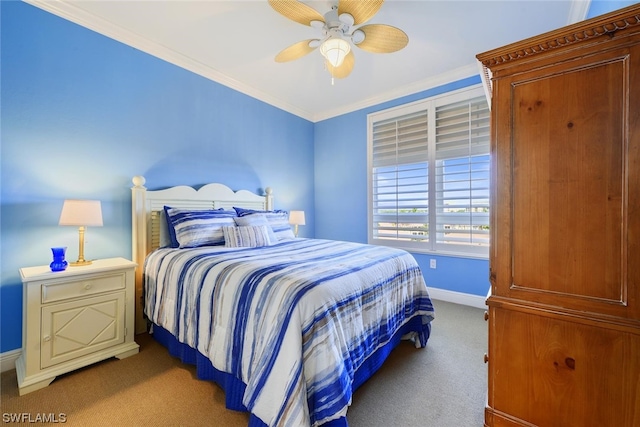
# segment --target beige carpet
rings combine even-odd
[[[11,414],[24,414],[33,420],[42,415],[64,421],[69,426],[247,426],[248,415],[225,409],[223,392],[215,384],[197,379],[193,368],[168,355],[165,349],[147,335],[138,335],[135,340],[141,345],[141,353],[123,360],[111,359],[59,377],[48,387],[23,396],[18,396],[15,370],[4,372],[0,378],[3,424]],[[486,366],[483,362],[483,355],[486,351],[487,332],[482,310],[434,300],[436,315],[427,349],[417,349],[405,342],[395,349],[381,369],[355,393],[348,415],[350,427],[407,427],[418,426],[451,427],[482,426],[486,392]]]

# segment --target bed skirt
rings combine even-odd
[[[166,329],[154,324],[152,329],[154,339],[167,348],[171,355],[179,358],[184,363],[195,365],[197,377],[202,380],[210,380],[218,384],[225,391],[225,404],[228,409],[245,412],[249,412],[242,402],[246,386],[242,381],[231,374],[220,371],[214,368],[209,359],[193,348],[180,342]],[[431,324],[422,325],[421,316],[416,316],[401,327],[387,344],[379,348],[355,371],[352,389],[356,390],[379,369],[390,353],[400,342],[404,335],[420,330],[422,344],[423,348],[429,338]],[[348,427],[345,416],[322,425],[328,427]],[[248,427],[265,427],[268,425],[251,413]]]

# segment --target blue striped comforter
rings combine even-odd
[[[191,249],[160,249],[150,254],[145,263],[145,312],[151,321],[169,331],[181,342],[191,346],[210,359],[214,368],[234,376],[246,385],[242,404],[268,426],[299,426],[318,425],[344,417],[351,401],[354,373],[375,350],[388,344],[397,331],[410,320],[418,326],[405,338],[412,338],[418,347],[426,346],[434,311],[422,274],[413,257],[406,252],[390,248],[352,243],[312,239],[297,239],[262,248],[203,247]]]

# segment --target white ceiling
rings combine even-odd
[[[355,48],[355,66],[351,75],[332,84],[319,52],[315,51],[295,61],[277,64],[273,58],[279,51],[299,41],[317,37],[318,30],[287,19],[272,9],[266,0],[172,0],[168,1],[152,0],[126,1],[104,0],[25,0],[36,6],[297,115],[314,122],[463,78],[478,74],[476,54],[585,19],[589,0],[468,0],[386,0],[381,9],[368,23],[380,23],[399,27],[409,35],[409,44],[403,50],[388,54],[374,54]],[[324,14],[334,2],[314,0],[303,2]]]

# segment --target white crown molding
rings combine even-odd
[[[573,0],[571,3],[571,7],[567,23],[569,25],[582,21],[586,19],[589,8],[590,8],[591,0]]]
[[[321,114],[314,115],[312,121],[317,122],[379,104],[430,89],[442,85],[450,83],[479,74],[477,63],[473,63],[424,80],[407,85],[399,87],[391,91],[386,92],[374,97],[366,99],[360,102],[341,107]]]
[[[317,122],[413,94],[478,74],[477,64],[470,64],[424,80],[397,88],[393,90],[362,101],[318,114],[314,114],[234,79],[213,68],[191,58],[125,29],[85,11],[66,0],[22,0],[27,3],[110,38],[120,42],[230,88],[312,122]],[[584,20],[589,9],[591,0],[572,0],[568,24]]]
[[[120,42],[216,82],[259,100],[310,121],[313,115],[309,112],[294,106],[238,81],[202,63],[143,37],[87,12],[65,0],[23,0],[23,1],[48,12],[105,36]]]
[[[319,114],[315,114],[290,104],[250,86],[242,83],[202,63],[157,43],[151,41],[137,34],[118,26],[111,22],[98,17],[65,0],[23,0],[27,3],[110,38],[187,70],[273,106],[310,121],[315,122],[327,119],[409,95],[474,75],[478,73],[476,65],[471,64],[425,80],[397,88],[393,90],[368,99]]]

